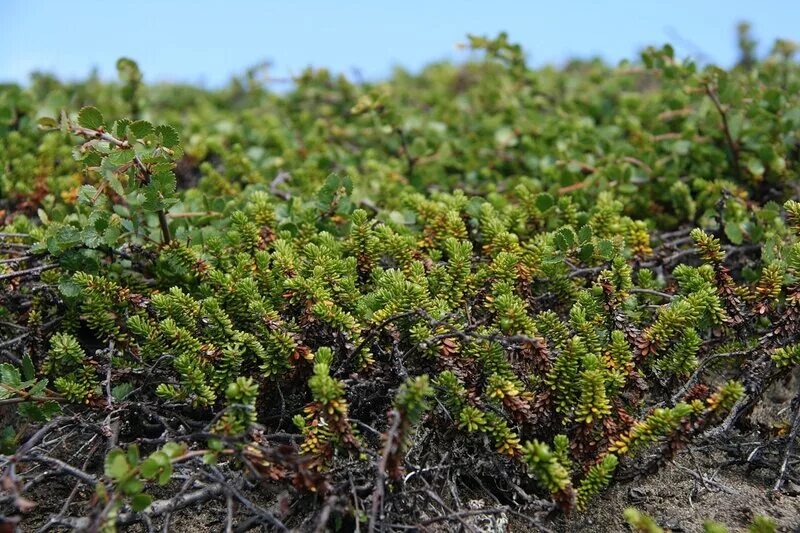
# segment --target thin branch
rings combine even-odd
[[[386,440],[383,451],[377,466],[376,484],[372,496],[372,501],[371,514],[368,527],[369,533],[374,533],[380,507],[382,507],[387,476],[386,471],[386,467],[388,460],[399,426],[401,419],[400,413],[393,409],[392,416],[393,422],[386,435]]]
[[[37,275],[45,271],[57,268],[60,265],[56,264],[49,264],[23,270],[16,271],[0,275],[0,281],[5,280],[11,279],[19,277],[33,275]]]
[[[706,93],[712,101],[720,116],[722,121],[723,131],[732,159],[732,165],[735,177],[739,178],[741,175],[741,170],[739,160],[739,148],[731,133],[726,111],[723,108],[715,89],[707,82],[704,87]]]
[[[637,293],[644,294],[661,297],[670,300],[674,298],[674,295],[667,293],[655,290],[643,288],[633,288],[628,290],[628,292],[633,293]]]
[[[798,432],[800,428],[800,391],[791,403],[795,411],[792,419],[792,423],[780,470],[773,489],[774,491],[778,491],[782,486],[787,473],[790,458],[794,449],[796,443]]]

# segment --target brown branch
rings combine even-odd
[[[53,269],[58,267],[58,264],[48,264],[28,269],[16,271],[0,275],[0,281],[24,276],[40,274],[42,272]]]
[[[795,411],[792,420],[792,424],[780,469],[779,474],[774,485],[773,490],[778,491],[782,486],[787,473],[790,458],[795,447],[798,431],[800,428],[800,391],[798,393],[791,403]]]
[[[499,514],[508,512],[508,507],[495,507],[494,508],[467,510],[455,512],[444,515],[431,518],[418,522],[420,526],[430,525],[438,522],[456,520],[466,517],[482,515]]]
[[[140,513],[132,512],[122,513],[118,515],[115,521],[115,525],[127,525],[180,510],[184,508],[206,502],[226,493],[227,489],[222,483],[215,483],[204,488],[169,499],[155,501],[144,511]],[[87,530],[92,524],[91,518],[87,517],[78,518],[74,517],[61,519],[60,523],[78,530]]]
[[[411,157],[405,133],[402,128],[398,127],[394,129],[398,135],[400,139],[402,149],[402,153],[406,161],[407,169],[407,173],[409,180],[413,174],[414,168],[418,161],[418,158]]]
[[[655,290],[642,288],[633,288],[628,290],[628,292],[633,293],[637,293],[644,294],[661,297],[670,300],[676,297],[672,294],[667,293]]]
[[[395,439],[401,419],[400,413],[396,410],[392,409],[392,424],[386,435],[386,442],[380,459],[377,465],[376,485],[372,495],[372,501],[371,514],[368,529],[369,533],[374,533],[379,510],[382,506],[385,489],[385,483],[387,478],[386,467]]]
[[[95,477],[58,459],[52,457],[36,454],[33,454],[22,457],[15,457],[16,462],[34,462],[47,464],[55,468],[59,471],[81,480],[87,485],[93,488],[97,485],[98,481]]]
[[[715,89],[707,82],[704,87],[706,93],[712,101],[721,118],[723,127],[723,131],[732,159],[732,165],[735,177],[741,178],[741,170],[739,160],[739,148],[731,133],[726,111],[723,108]]]
[[[211,211],[205,212],[190,212],[168,213],[166,214],[168,218],[175,219],[191,218],[200,217],[206,217],[204,216],[213,217],[217,217],[222,216],[222,213]]]
[[[67,399],[60,397],[34,396],[17,396],[19,397],[14,397],[0,400],[0,406],[17,404],[27,402],[44,402],[51,401],[59,403],[68,403]]]

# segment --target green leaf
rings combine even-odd
[[[148,494],[144,493],[140,493],[131,498],[131,506],[134,511],[139,512],[144,511],[152,502],[152,497]]]
[[[124,494],[131,496],[135,495],[141,492],[143,488],[143,485],[141,481],[135,477],[130,478],[126,479],[120,483],[120,488]]]
[[[318,208],[323,213],[330,211],[332,208],[334,212],[342,212],[346,200],[352,192],[352,181],[349,176],[341,177],[334,173],[328,176],[325,183],[317,194]]]
[[[585,262],[589,261],[593,257],[594,251],[594,247],[592,243],[587,243],[581,246],[580,250],[578,254],[579,259]]]
[[[117,174],[118,165],[115,165],[107,156],[102,160],[101,167],[101,172],[116,193],[121,196],[124,196],[125,192],[124,188]]]
[[[129,383],[122,383],[113,387],[111,391],[112,398],[117,401],[121,401],[133,390],[133,386]]]
[[[109,225],[107,229],[103,233],[103,241],[105,245],[111,247],[115,246],[122,232],[120,227],[117,225]]]
[[[604,259],[609,260],[613,258],[614,254],[614,245],[609,239],[603,239],[597,242],[597,250],[600,256]]]
[[[136,139],[141,139],[152,133],[154,130],[153,126],[150,122],[141,120],[131,123],[128,127],[132,135]]]
[[[164,485],[169,483],[171,477],[172,471],[171,463],[164,467],[158,477],[157,481],[159,485]]]
[[[0,434],[0,453],[7,455],[12,455],[16,452],[17,444],[17,436],[16,432],[12,426],[9,425],[5,426]]]
[[[84,128],[96,130],[104,126],[104,119],[102,113],[95,107],[88,106],[81,109],[78,116],[78,124]]]
[[[591,226],[587,225],[582,226],[578,232],[578,241],[581,243],[586,243],[591,240],[593,232]]]
[[[105,475],[114,480],[118,480],[124,477],[130,469],[125,452],[118,448],[108,452],[105,461]]]
[[[50,419],[56,415],[61,413],[61,406],[56,402],[52,401],[48,401],[43,403],[40,407],[40,409],[45,421]]]
[[[80,187],[78,191],[78,199],[79,203],[86,205],[91,205],[96,197],[98,197],[97,188],[92,185],[87,184]]]
[[[535,199],[535,206],[541,213],[546,211],[555,205],[555,201],[554,197],[550,193],[542,192],[537,195]]]
[[[565,226],[558,230],[555,235],[554,240],[556,248],[561,251],[566,251],[572,248],[576,241],[576,236],[574,231],[570,226]]]
[[[94,228],[88,227],[83,230],[82,235],[82,242],[87,248],[94,249],[102,245],[103,243],[101,237]]]
[[[62,225],[57,230],[55,234],[55,238],[59,248],[59,250],[64,250],[80,243],[82,239],[80,231],[76,228],[70,225]]]
[[[162,171],[151,176],[150,183],[144,189],[145,200],[142,206],[149,211],[156,211],[168,207],[172,202],[176,187],[176,176],[170,171]]]
[[[152,456],[147,459],[141,463],[140,468],[140,472],[142,476],[146,479],[153,479],[161,470],[161,466]]]
[[[0,364],[0,378],[3,384],[6,384],[16,388],[17,388],[22,384],[20,373],[18,369],[12,365],[8,363]]]
[[[765,170],[763,163],[758,159],[752,158],[747,161],[747,168],[750,173],[754,176],[758,177],[763,175]]]
[[[742,244],[744,237],[740,225],[732,221],[727,221],[724,227],[725,233],[732,244],[738,245]]]
[[[26,354],[22,358],[22,374],[25,380],[31,380],[35,378],[35,368],[30,355]]]
[[[139,462],[139,457],[140,457],[138,445],[134,443],[129,446],[127,452],[127,458],[130,465],[137,465]]]
[[[17,413],[23,418],[39,422],[48,420],[45,415],[37,404],[33,402],[23,402],[18,405]],[[0,398],[5,398],[5,396],[0,396]]]
[[[167,148],[172,148],[176,147],[179,143],[180,139],[178,132],[171,126],[167,125],[161,125],[155,128],[155,133],[160,136],[162,140],[161,145]]]
[[[186,445],[173,442],[168,442],[160,449],[168,458],[173,459],[182,456],[186,451]]]
[[[63,278],[59,283],[58,287],[61,294],[66,298],[74,298],[78,296],[81,292],[81,288],[70,278]]]
[[[28,391],[31,396],[37,396],[44,392],[48,383],[48,379],[42,378]]]
[[[162,171],[152,175],[150,183],[165,197],[171,196],[176,190],[176,177],[174,173],[170,171]]]
[[[131,123],[131,121],[127,119],[120,119],[115,121],[112,128],[116,135],[118,137],[122,138],[127,136],[127,128]]]
[[[218,457],[217,459],[217,454],[213,452],[208,452],[203,455],[202,460],[204,464],[209,465],[213,465],[217,463]]]
[[[60,404],[52,401],[48,401],[42,403],[26,402],[19,404],[18,412],[21,416],[37,422],[44,422],[49,420],[53,417],[61,412]]]
[[[106,156],[106,160],[110,163],[116,166],[121,166],[130,163],[135,158],[135,154],[134,150],[130,149],[123,149],[119,150],[115,150]]]

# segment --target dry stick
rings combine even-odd
[[[421,525],[430,525],[437,522],[454,520],[477,515],[499,514],[508,512],[509,508],[507,507],[494,507],[494,508],[470,510],[465,510],[427,519],[418,523]]]
[[[27,402],[46,402],[51,401],[59,403],[70,403],[67,399],[61,397],[45,396],[17,396],[19,397],[14,397],[0,400],[0,406],[17,404]]]
[[[68,510],[79,490],[81,486],[82,480],[78,480],[57,515],[51,517],[36,533],[45,533],[58,524],[58,519],[62,518]],[[88,453],[86,458],[80,470],[85,471],[87,467],[98,447],[99,443],[96,443]],[[96,438],[96,434],[89,442],[90,443]],[[77,453],[80,453],[80,448]]]
[[[687,227],[669,232],[665,232],[657,235],[656,236],[659,240],[666,241],[675,237],[680,237],[688,234],[693,228],[691,227]]]
[[[0,242],[0,249],[12,249],[27,250],[31,248],[30,244],[15,243],[9,242]]]
[[[637,293],[650,295],[657,296],[667,299],[672,300],[675,296],[675,295],[655,290],[642,288],[632,288],[627,291],[631,293]]]
[[[190,212],[168,213],[166,214],[169,218],[174,219],[179,219],[201,217],[206,217],[204,216],[213,217],[217,217],[222,216],[222,213],[217,212],[213,211],[208,211],[204,212]]]
[[[176,495],[184,494],[189,488],[192,485],[197,481],[197,474],[193,474],[187,478]],[[162,530],[164,533],[168,533],[170,524],[171,517],[171,513],[167,512],[163,517]]]
[[[283,171],[279,171],[275,178],[270,182],[269,189],[271,194],[284,200],[287,201],[291,199],[291,195],[287,192],[278,189],[279,186],[284,183],[291,179],[291,175],[289,172]]]
[[[226,496],[226,520],[225,533],[233,533],[233,499],[230,493]]]
[[[28,269],[7,273],[0,276],[0,281],[30,275],[39,274],[45,271],[57,268],[59,266],[56,264],[48,264]]]
[[[143,520],[160,516],[166,513],[180,510],[189,506],[205,502],[226,493],[227,488],[222,483],[215,483],[202,489],[170,499],[158,500],[152,503],[148,509],[139,513],[133,512],[121,513],[115,521],[115,525],[129,525]],[[78,530],[87,530],[92,524],[91,518],[86,517],[78,518],[74,517],[68,517],[58,522]]]
[[[780,490],[787,472],[789,460],[795,446],[798,430],[800,427],[800,391],[791,403],[795,410],[793,417],[791,429],[789,436],[789,440],[787,444],[778,477],[773,488],[774,492]]]
[[[338,498],[336,495],[334,495],[327,498],[325,504],[318,517],[317,524],[316,528],[314,529],[314,533],[324,533],[327,529],[327,523],[329,519],[332,509],[333,505],[337,502]]]
[[[31,335],[31,331],[27,331],[16,337],[0,342],[0,348],[3,348],[14,345],[19,342]],[[62,317],[56,317],[56,318],[48,322],[42,326],[42,329],[47,329],[56,323],[60,321]],[[12,359],[17,359],[17,358],[7,353],[5,355]],[[18,360],[14,362],[17,364],[21,364],[21,361]]]
[[[673,405],[683,398],[696,383],[699,382],[701,376],[705,369],[713,362],[720,359],[730,357],[736,357],[750,353],[746,351],[735,351],[733,352],[719,353],[711,355],[701,362],[692,375],[676,393],[672,396],[671,401]]]
[[[248,498],[238,489],[229,483],[218,469],[212,466],[213,475],[208,476],[212,479],[220,479],[227,494],[233,497],[246,508],[261,518],[262,522],[268,524],[278,531],[287,532],[289,531],[285,524],[272,513],[253,502]]]
[[[23,340],[29,336],[31,332],[25,332],[15,337],[0,343],[0,348],[12,346]]]
[[[16,461],[21,462],[36,462],[48,464],[59,469],[65,473],[82,481],[91,487],[95,487],[99,481],[95,477],[58,459],[47,456],[36,454],[30,454],[25,456],[16,458]]]
[[[26,454],[43,440],[51,430],[59,426],[73,421],[76,417],[72,416],[68,417],[62,416],[53,419],[38,430],[18,449],[14,457],[19,457]]]
[[[393,422],[386,435],[386,441],[383,452],[377,466],[376,486],[372,495],[372,500],[371,514],[368,529],[368,533],[374,533],[375,529],[375,524],[377,519],[379,508],[382,507],[385,488],[386,474],[386,466],[396,434],[398,430],[401,418],[400,414],[395,408],[391,412]]]
[[[441,497],[430,489],[427,489],[425,492],[431,499],[439,504],[448,514],[441,517],[439,517],[447,521],[454,519],[458,521],[463,529],[468,531],[471,533],[479,533],[476,529],[462,519],[462,511],[453,511],[450,507],[445,504]],[[426,485],[431,486],[425,481]],[[472,511],[464,511],[468,513]]]
[[[36,257],[32,255],[25,255],[19,257],[0,260],[0,264],[6,264],[22,262],[33,259]]]

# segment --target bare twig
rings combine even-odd
[[[26,276],[37,275],[45,271],[57,268],[60,265],[56,264],[48,264],[32,268],[8,273],[0,275],[0,281],[20,277]]]
[[[800,391],[791,403],[794,410],[794,414],[792,419],[792,423],[779,473],[773,488],[774,492],[780,490],[782,486],[787,473],[790,458],[795,447],[798,433],[800,426]]]
[[[372,495],[372,501],[371,514],[368,529],[369,533],[373,533],[377,522],[379,511],[382,507],[384,498],[385,484],[387,478],[386,467],[391,450],[394,443],[394,437],[398,430],[401,419],[400,413],[393,409],[392,424],[386,435],[386,439],[382,455],[377,465],[377,471],[375,488]]]

